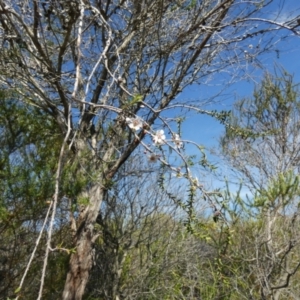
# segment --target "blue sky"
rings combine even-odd
[[[288,42],[282,42],[279,48],[280,52],[279,59],[276,53],[271,53],[264,55],[259,59],[266,71],[273,72],[275,65],[281,66],[289,73],[294,75],[295,82],[300,82],[300,36],[292,39],[290,38]],[[184,134],[186,139],[196,140],[201,144],[208,146],[215,144],[214,140],[218,138],[223,129],[222,125],[211,117],[200,115],[189,115],[184,125]],[[220,98],[220,102],[212,103],[203,107],[206,109],[211,110],[230,110],[235,101],[244,97],[252,97],[253,91],[256,83],[259,83],[263,75],[264,70],[257,68],[257,69],[253,76],[253,79],[239,81],[234,84],[224,91]],[[212,83],[211,86],[193,86],[187,89],[181,94],[181,98],[197,100],[198,98],[201,102],[205,98],[216,93],[216,90],[222,88],[219,86]],[[195,133],[195,128],[199,129]],[[216,81],[218,81],[218,77],[216,76]]]
[[[259,83],[263,75],[264,71],[268,71],[272,73],[275,65],[281,66],[289,73],[294,75],[295,82],[300,82],[300,36],[294,35],[276,45],[276,47],[279,51],[279,56],[275,51],[270,53],[266,53],[258,57],[260,64],[263,66],[264,70],[258,67],[254,68],[253,73],[251,70],[251,79],[238,81],[223,92],[219,100],[202,108],[210,110],[231,110],[232,105],[235,101],[244,97],[252,97],[253,91],[256,83]],[[219,138],[224,131],[224,126],[211,117],[203,115],[193,114],[188,114],[182,128],[182,139],[192,140],[206,147],[207,149],[217,147]],[[195,100],[203,101],[204,99],[216,94],[218,90],[222,89],[222,80],[226,80],[226,76],[219,74],[214,79],[209,86],[205,85],[197,85],[189,87],[180,95],[180,99]],[[274,2],[273,6],[280,10],[279,20],[283,20],[287,17],[298,15],[300,14],[300,2],[292,0],[284,1],[279,0]],[[208,184],[214,182],[214,187],[221,187],[225,185],[224,183],[215,181],[215,179],[207,177],[206,180]],[[220,168],[224,167],[221,161],[216,157],[208,155],[212,161],[218,163]],[[196,148],[187,148],[189,154],[194,154]],[[266,13],[265,18],[271,18],[272,14]],[[223,176],[229,176],[231,171],[225,172]],[[249,73],[253,66],[247,66],[246,66],[246,72],[248,67]],[[281,31],[282,36],[288,32]],[[244,190],[244,195],[248,192]],[[224,170],[230,170],[225,167]]]
[[[186,120],[183,127],[183,132],[184,138],[194,140],[201,144],[208,146],[214,145],[224,128],[219,122],[211,117],[202,115],[189,115]],[[289,45],[291,49],[286,49],[286,44],[282,46],[282,54],[277,58],[275,53],[269,54],[261,60],[265,69],[273,73],[275,64],[282,67],[289,73],[294,75],[295,82],[300,82],[300,37],[296,37]],[[253,80],[244,80],[234,83],[229,89],[225,90],[223,94],[220,98],[220,102],[214,103],[204,106],[205,109],[210,110],[230,110],[235,101],[244,97],[252,97],[256,81],[258,84],[263,74],[263,70],[258,69]],[[209,95],[214,93],[219,86],[210,86],[212,87],[200,86],[194,86],[185,90],[181,97],[188,99],[197,99],[201,100],[202,95]]]

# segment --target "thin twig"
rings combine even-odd
[[[58,163],[56,174],[55,183],[55,191],[53,203],[53,208],[50,222],[49,227],[47,240],[47,244],[44,261],[41,279],[39,294],[37,300],[40,300],[42,297],[43,288],[45,279],[46,271],[48,260],[49,253],[51,250],[51,242],[52,234],[56,212],[56,209],[58,200],[60,183],[62,167],[63,165],[63,158],[66,144],[67,144],[70,135],[71,129],[71,104],[69,104],[68,128],[68,130],[61,147]]]
[[[26,277],[32,262],[36,252],[38,246],[41,238],[44,231],[45,226],[47,222],[51,209],[53,205],[53,201],[51,201],[45,218],[44,222],[40,231],[40,233],[36,241],[36,244],[34,249],[32,252],[31,256],[27,265],[24,273],[19,286],[17,290],[20,291],[24,283],[24,281]],[[16,298],[16,300],[19,299],[19,294]]]

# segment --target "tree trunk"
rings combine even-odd
[[[92,266],[92,254],[91,231],[83,229],[81,236],[77,243],[76,253],[72,254],[70,260],[70,267],[65,284],[63,295],[63,300],[81,300],[85,290],[86,285],[88,281],[90,270]]]
[[[76,252],[71,254],[69,265],[69,269],[64,288],[62,299],[65,300],[81,300],[83,296],[88,280],[93,261],[93,244],[95,240],[94,233],[94,225],[96,221],[102,201],[104,192],[99,183],[91,189],[89,193],[90,197],[89,205],[85,209],[79,216],[79,223],[77,231],[75,244],[76,248]]]

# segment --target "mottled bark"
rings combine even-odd
[[[88,281],[89,273],[92,266],[92,241],[91,243],[92,234],[90,230],[84,227],[78,239],[77,245],[76,252],[71,255],[70,262],[70,267],[65,284],[63,295],[63,299],[68,300],[78,300],[82,299],[86,285]]]
[[[104,191],[98,183],[97,185],[92,188],[89,193],[89,204],[81,213],[79,217],[79,223],[75,238],[76,252],[71,254],[69,265],[69,269],[65,284],[62,298],[65,300],[78,300],[82,299],[89,277],[89,275],[93,262],[93,244],[95,240],[94,227],[103,198]]]

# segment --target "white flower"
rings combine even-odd
[[[127,117],[126,120],[127,123],[130,129],[137,131],[143,127],[143,122],[138,118],[136,118],[132,119]]]
[[[154,143],[159,145],[164,144],[166,138],[164,132],[164,130],[157,130],[155,135],[153,135],[153,141]]]
[[[182,148],[183,144],[180,139],[180,136],[177,134],[173,134],[173,141],[175,145],[178,149]]]

